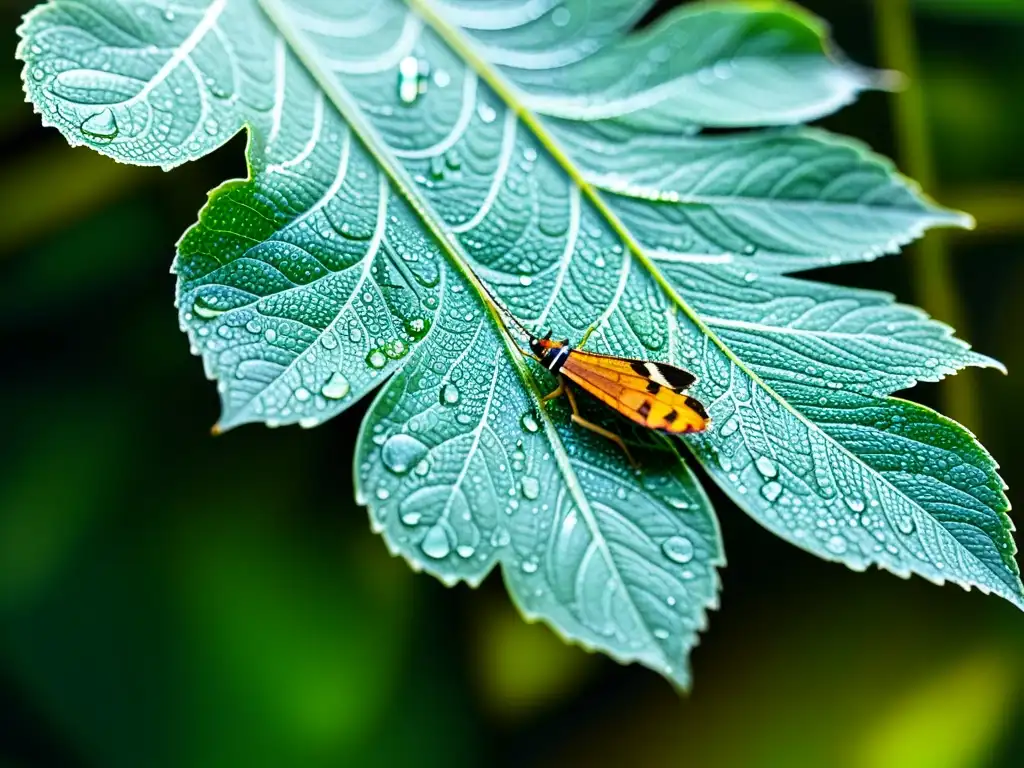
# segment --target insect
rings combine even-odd
[[[569,345],[568,340],[552,341],[550,331],[545,337],[538,337],[528,334],[530,350],[540,363],[559,379],[558,387],[542,400],[548,401],[563,394],[567,396],[572,412],[572,422],[616,442],[635,466],[636,462],[621,436],[587,420],[580,415],[573,390],[567,385],[569,381],[639,425],[668,434],[680,434],[704,431],[709,426],[710,418],[700,402],[684,392],[696,382],[696,377],[688,371],[671,365],[587,352]],[[589,330],[581,342],[582,347],[590,334]]]

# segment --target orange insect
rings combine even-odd
[[[639,425],[668,434],[680,434],[704,431],[709,426],[710,418],[700,402],[684,392],[696,382],[696,377],[688,371],[668,364],[591,353],[571,347],[567,341],[552,341],[550,333],[540,338],[528,333],[530,349],[538,361],[560,380],[558,387],[543,399],[547,401],[564,394],[569,398],[573,422],[617,443],[635,466],[635,462],[622,437],[583,418],[580,414],[572,389],[565,385],[568,380]],[[581,342],[581,347],[589,336],[589,330]]]
[[[701,402],[685,393],[698,379],[690,371],[668,364],[587,352],[569,345],[568,339],[553,342],[551,331],[542,337],[535,336],[514,316],[479,278],[480,286],[498,310],[518,328],[527,339],[530,351],[537,361],[560,379],[557,388],[542,399],[545,403],[565,393],[570,402],[572,422],[617,443],[633,465],[638,466],[621,436],[582,417],[572,389],[565,384],[568,380],[640,426],[668,434],[682,434],[705,431],[712,422]],[[593,325],[584,335],[579,346],[583,346],[594,329]]]

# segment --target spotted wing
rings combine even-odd
[[[561,373],[589,393],[633,421],[645,427],[673,434],[696,432],[706,429],[710,420],[701,403],[694,398],[680,392],[697,380],[690,372],[673,366],[599,355],[573,350],[561,369]]]

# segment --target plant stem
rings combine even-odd
[[[874,0],[876,27],[882,66],[902,72],[909,80],[907,88],[893,97],[897,145],[904,169],[929,192],[936,190],[937,182],[923,88],[921,83],[917,40],[910,0]],[[953,326],[963,336],[967,331],[963,309],[956,291],[946,232],[937,230],[931,232],[912,249],[909,260],[917,302],[936,318]],[[967,369],[939,384],[940,407],[945,414],[979,433],[982,421],[974,371]]]

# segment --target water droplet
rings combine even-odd
[[[528,432],[534,433],[539,430],[539,426],[532,413],[528,412],[522,416],[521,421],[522,427]]]
[[[552,24],[557,27],[565,27],[571,19],[571,13],[566,7],[558,7],[552,12],[551,17]]]
[[[410,526],[414,526],[418,525],[423,515],[418,511],[410,511],[402,514],[400,519],[403,524]]]
[[[493,123],[496,118],[496,111],[490,106],[485,103],[481,102],[478,107],[477,112],[481,120],[485,123]]]
[[[763,476],[770,479],[776,477],[778,473],[777,467],[773,461],[767,457],[761,456],[755,462],[758,470]]]
[[[454,405],[458,403],[460,399],[460,392],[456,384],[448,383],[441,389],[440,396],[440,402],[444,405]]]
[[[727,437],[735,433],[739,427],[739,421],[734,415],[724,423],[720,430],[720,435],[723,437]]]
[[[335,372],[323,387],[321,393],[326,399],[337,400],[345,397],[350,390],[350,384],[346,377],[339,372]]]
[[[311,394],[309,390],[304,387],[300,387],[295,390],[295,396],[298,401],[302,402],[309,401]]]
[[[533,500],[538,498],[540,489],[539,484],[539,480],[536,478],[528,476],[522,478],[520,484],[523,495],[526,499]]]
[[[912,515],[908,514],[909,515],[901,515],[896,518],[897,527],[903,534],[908,535],[912,534],[917,529]]]
[[[396,434],[389,438],[382,447],[381,458],[387,468],[397,474],[405,474],[426,456],[429,450],[425,444],[410,435],[404,434]]]
[[[765,499],[767,499],[770,503],[776,501],[782,492],[783,489],[780,483],[772,481],[767,483],[762,487],[761,492]]]
[[[690,562],[694,555],[694,548],[692,543],[688,538],[681,536],[673,536],[665,541],[662,546],[664,554],[671,560],[677,563],[684,564]]]
[[[827,541],[826,546],[829,551],[835,554],[843,554],[847,549],[847,540],[840,536],[836,535],[833,536]]]
[[[384,487],[378,487],[376,491],[376,496],[379,500],[383,501],[387,500],[390,496],[390,492]]]
[[[491,544],[495,547],[502,547],[506,546],[510,543],[511,539],[509,532],[502,526],[498,526],[493,533],[491,537]]]
[[[368,354],[366,358],[367,364],[373,368],[380,369],[386,365],[387,361],[387,357],[383,351],[379,349],[375,349]]]
[[[430,327],[430,321],[424,318],[416,318],[406,322],[405,327],[406,333],[413,339],[418,341],[425,337]]]
[[[79,127],[82,133],[92,138],[110,141],[117,137],[119,129],[116,119],[112,110],[107,108],[102,111],[94,114],[84,120]]]
[[[468,545],[461,545],[456,548],[457,554],[461,557],[465,559],[472,557],[475,552],[475,547]]]
[[[216,317],[224,313],[227,309],[221,309],[216,307],[218,300],[216,296],[208,298],[197,296],[193,304],[193,311],[196,316],[208,320]]]
[[[852,512],[858,513],[863,512],[865,508],[865,504],[863,500],[856,498],[846,496],[848,497],[844,497],[844,502]]]
[[[532,285],[533,279],[531,276],[525,275],[519,276],[519,281],[520,285],[524,287],[528,287]]]
[[[398,94],[401,101],[405,104],[413,104],[421,94],[426,92],[429,81],[429,66],[427,62],[418,60],[415,56],[407,56],[399,63],[398,86]]]
[[[527,560],[522,563],[521,568],[525,573],[530,574],[535,573],[538,569],[539,565],[535,561]]]
[[[422,477],[428,474],[430,467],[429,463],[424,459],[419,462],[415,467],[413,471],[417,475]]]
[[[667,640],[670,636],[668,631],[662,628],[658,628],[653,631],[654,636],[658,639],[663,640]]]
[[[436,559],[441,559],[447,556],[450,552],[450,545],[446,531],[439,525],[434,525],[427,532],[421,544],[422,551],[429,557]]]

